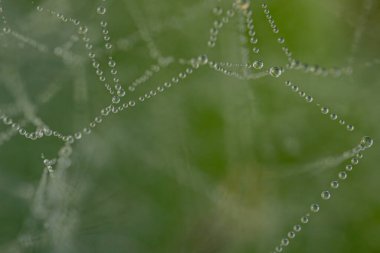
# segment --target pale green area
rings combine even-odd
[[[287,72],[279,79],[267,78],[249,81],[241,81],[203,67],[177,86],[133,109],[112,116],[89,136],[73,147],[72,165],[67,172],[67,213],[75,214],[76,220],[63,220],[61,230],[71,221],[76,223],[68,239],[43,229],[43,221],[30,218],[32,195],[40,180],[43,168],[40,156],[55,157],[61,144],[54,138],[32,141],[17,136],[0,146],[0,252],[129,253],[239,253],[270,252],[315,201],[321,202],[321,210],[287,248],[285,252],[379,252],[380,216],[378,141],[380,137],[379,124],[379,65],[363,66],[365,62],[380,57],[380,4],[374,0],[374,6],[368,17],[355,59],[353,76],[336,78],[316,76],[300,71]],[[69,66],[51,54],[42,54],[30,47],[18,48],[19,41],[7,35],[0,35],[0,105],[15,104],[15,100],[4,84],[19,78],[32,102],[54,82],[60,90],[51,101],[38,109],[38,115],[52,128],[69,134],[83,128],[110,99],[91,68],[88,59],[82,66]],[[236,19],[226,26],[213,50],[206,48],[209,31],[215,16],[211,13],[216,1],[206,0],[189,1],[159,0],[134,1],[137,5],[132,5],[130,0],[111,0],[107,14],[113,42],[125,39],[138,31],[129,13],[138,13],[134,6],[140,7],[141,18],[163,55],[188,58],[207,53],[212,60],[239,63],[241,59]],[[289,1],[268,1],[274,18],[294,55],[303,61],[324,66],[342,66],[346,64],[364,1],[306,1],[293,0]],[[5,14],[13,29],[52,48],[64,44],[77,29],[44,13],[39,14],[28,0],[3,0]],[[76,1],[53,0],[39,2],[43,6],[77,18],[89,26],[91,38],[96,41],[97,53],[106,62],[100,39],[99,18],[96,14],[96,1],[88,0]],[[325,164],[358,144],[363,135],[371,135],[376,142],[337,190],[333,190],[331,200],[321,201],[320,194],[345,166],[346,162],[332,165]],[[146,44],[140,40],[130,50],[116,49],[114,54],[124,84],[129,84],[155,62],[149,56]],[[255,25],[263,60],[268,65],[283,65],[286,60],[258,4],[253,5]],[[294,81],[321,103],[328,106],[357,127],[353,133],[319,113],[317,107],[308,104],[282,84],[288,79]],[[177,63],[157,74],[134,93],[125,95],[129,99],[133,99],[170,79],[185,68]],[[30,234],[35,242],[30,247],[15,242],[22,233]],[[83,45],[79,42],[71,49],[74,54],[86,56]],[[160,32],[153,32],[158,25],[164,26]],[[223,1],[222,7],[230,6],[229,1]],[[0,132],[6,131],[6,126],[0,125]]]

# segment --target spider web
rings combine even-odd
[[[257,3],[241,0],[235,1],[168,2],[161,5],[150,1],[105,1],[76,3],[67,1],[22,2],[0,1],[1,31],[1,120],[0,147],[2,151],[1,190],[4,201],[1,210],[4,227],[1,231],[0,242],[2,252],[162,252],[182,251],[187,252],[282,252],[291,247],[296,252],[316,252],[326,248],[313,247],[315,241],[327,241],[322,228],[328,228],[332,236],[342,231],[331,227],[329,223],[342,224],[334,207],[346,208],[349,195],[355,194],[365,178],[356,181],[356,188],[343,187],[347,180],[356,177],[355,169],[374,142],[359,129],[377,134],[373,127],[378,121],[371,100],[376,99],[374,85],[377,81],[378,53],[377,19],[378,5],[375,1],[315,4],[316,13],[331,13],[323,21],[307,4],[294,1],[285,6],[280,3]],[[342,251],[351,244],[341,239],[339,244],[328,245],[333,251]],[[293,7],[305,12],[300,18],[293,19]],[[349,218],[365,211],[354,209],[345,215]]]

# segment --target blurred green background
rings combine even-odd
[[[353,74],[349,76],[318,76],[298,70],[287,71],[278,79],[268,77],[247,81],[238,80],[206,67],[201,68],[178,85],[132,109],[111,116],[88,136],[73,145],[72,163],[59,183],[60,197],[49,205],[49,219],[34,217],[31,211],[43,170],[41,153],[50,158],[55,157],[62,143],[53,137],[32,141],[16,135],[0,144],[0,252],[93,252],[111,253],[132,252],[231,253],[270,252],[309,209],[311,203],[321,201],[321,210],[302,230],[285,250],[289,252],[380,252],[380,210],[378,156],[380,90],[378,64],[365,64],[380,58],[380,5],[378,1],[342,0],[290,1],[267,1],[272,14],[294,57],[308,63],[330,67],[346,65],[349,58],[353,57]],[[94,41],[95,52],[102,63],[107,63],[96,7],[103,1],[50,0],[46,1],[2,0],[3,12],[13,30],[46,46],[49,50],[44,54],[3,31],[0,36],[0,110],[11,111],[14,119],[21,121],[24,117],[13,88],[21,86],[29,100],[36,106],[36,114],[51,128],[69,134],[85,127],[102,108],[110,103],[110,97],[95,75],[82,43],[77,41],[69,51],[84,61],[79,64],[64,61],[53,53],[55,48],[65,44],[78,29],[45,13],[36,12],[36,4],[79,20],[89,28],[88,36]],[[228,1],[204,0],[159,1],[149,0],[108,0],[106,15],[114,47],[112,51],[124,87],[128,86],[156,62],[151,57],[138,29],[144,27],[164,56],[187,59],[205,54],[215,62],[242,62],[237,17],[223,28],[214,49],[206,47],[210,29],[216,17],[212,10],[217,5],[226,11],[232,4]],[[286,59],[264,16],[259,2],[254,1],[251,6],[262,59],[266,66],[286,65]],[[346,165],[347,161],[341,161],[342,153],[357,145],[364,134],[373,137],[375,144],[333,194],[331,200],[320,201],[320,194]],[[350,133],[284,86],[284,80],[292,80],[319,101],[356,126],[355,132]],[[127,92],[125,100],[134,99],[170,79],[186,68],[182,64],[174,63],[156,74],[133,93]],[[352,45],[359,26],[362,31],[357,49],[352,55]],[[367,16],[363,14],[363,5],[373,2]],[[0,135],[4,136],[9,127],[0,125]],[[26,128],[34,132],[35,127],[27,120]],[[50,93],[53,98],[43,102]]]

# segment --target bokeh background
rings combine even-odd
[[[302,230],[285,250],[289,252],[380,252],[379,149],[375,142],[380,139],[379,95],[380,23],[380,5],[378,1],[342,0],[290,1],[267,1],[277,24],[295,58],[310,63],[328,67],[345,66],[353,58],[353,74],[348,76],[320,76],[298,70],[287,71],[278,79],[267,77],[246,81],[230,77],[206,67],[200,69],[178,85],[132,109],[111,116],[88,136],[72,146],[71,164],[62,179],[50,179],[50,185],[59,184],[59,197],[49,205],[49,220],[34,216],[31,210],[44,169],[41,156],[56,157],[62,143],[53,137],[32,141],[16,135],[0,144],[0,252],[62,252],[67,253],[84,252],[227,253],[270,252],[309,209],[310,203],[321,202],[321,210]],[[98,57],[103,63],[107,62],[99,25],[100,17],[95,12],[101,1],[48,0],[44,1],[2,0],[3,12],[13,30],[46,46],[49,50],[44,54],[3,31],[0,36],[0,110],[11,112],[15,120],[24,121],[21,99],[27,97],[41,119],[52,128],[68,134],[85,127],[104,106],[110,103],[110,98],[92,70],[82,43],[78,40],[69,51],[80,59],[79,63],[65,61],[55,55],[54,50],[76,34],[77,28],[35,9],[39,5],[78,19],[89,28],[88,36],[93,39]],[[163,55],[187,59],[205,54],[215,62],[241,62],[241,46],[237,19],[232,20],[221,32],[215,48],[207,48],[209,30],[216,18],[212,8],[219,6],[226,11],[231,5],[231,1],[191,0],[108,0],[106,16],[114,46],[112,50],[123,85],[127,86],[156,62],[151,57],[139,31],[143,27],[152,38]],[[262,59],[266,66],[286,65],[286,59],[262,12],[259,2],[254,1],[251,6]],[[333,194],[329,201],[320,201],[320,194],[346,165],[341,154],[357,145],[364,134],[373,137],[375,144]],[[307,103],[283,85],[285,80],[293,80],[320,102],[356,126],[352,134]],[[184,69],[183,65],[175,63],[157,73],[134,93],[127,93],[125,99],[133,99],[170,79]],[[7,133],[9,126],[0,125],[0,135]],[[356,49],[352,50],[356,34],[360,34]],[[26,128],[33,131],[35,127],[26,119]],[[373,3],[367,14],[364,6]]]

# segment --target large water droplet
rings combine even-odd
[[[281,67],[271,67],[269,70],[269,74],[274,77],[276,78],[280,77],[283,71]]]
[[[374,142],[372,138],[368,136],[364,136],[361,140],[361,142],[360,143],[361,147],[366,149],[371,147],[372,146]]]

